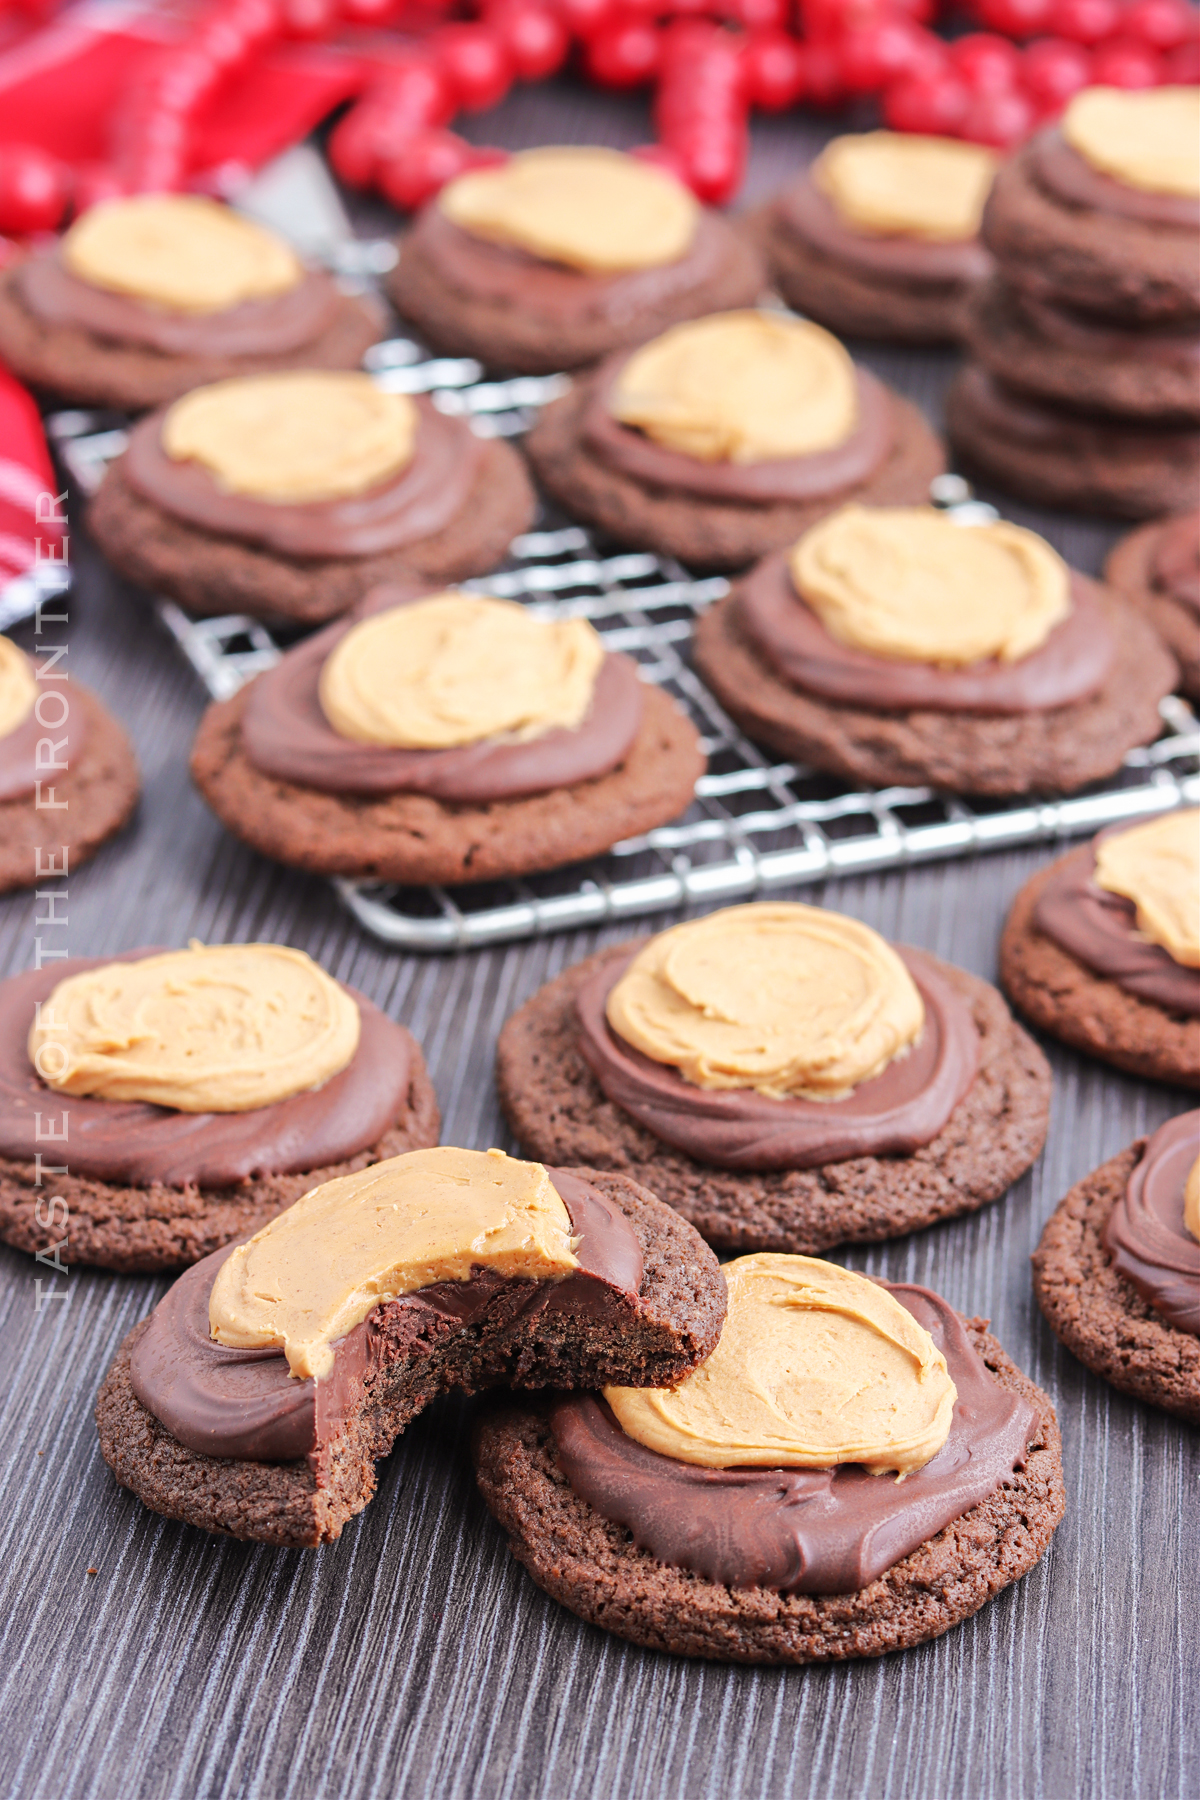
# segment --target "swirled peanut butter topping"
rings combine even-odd
[[[1200,812],[1194,809],[1177,811],[1102,839],[1096,846],[1094,880],[1098,886],[1134,902],[1137,928],[1143,937],[1165,949],[1175,962],[1187,967],[1200,967]]]
[[[518,603],[470,594],[445,593],[378,614],[353,627],[339,642],[321,670],[318,692],[321,707],[334,730],[347,739],[392,747],[440,749],[496,738],[525,742],[555,728],[575,729],[586,718],[605,651],[596,630],[584,620],[548,621],[535,618]]]
[[[202,463],[221,489],[266,501],[296,503],[332,501],[364,493],[403,470],[413,457],[419,416],[409,396],[381,392],[366,374],[334,371],[286,372],[231,378],[194,390],[173,404],[163,418],[161,448],[171,460]]]
[[[407,1153],[315,1187],[231,1254],[213,1283],[209,1311],[211,1335],[230,1346],[282,1348],[293,1376],[322,1378],[333,1368],[333,1345],[381,1303],[443,1281],[466,1281],[479,1266],[513,1278],[560,1281],[578,1267],[568,1212],[542,1164],[514,1160],[498,1150],[481,1152],[445,1147]]]
[[[838,1099],[880,1072],[920,1036],[925,1008],[914,981],[896,952],[870,927],[836,913],[796,903],[759,903],[725,909],[660,933],[639,952],[608,996],[605,1016],[616,1035],[654,1061],[674,1066],[687,1082],[704,1089],[752,1089],[771,1098]]]
[[[908,1473],[926,1464],[947,1440],[957,1394],[944,1357],[929,1335],[889,1292],[865,1277],[820,1259],[762,1252],[724,1265],[729,1305],[721,1337],[711,1356],[674,1389],[605,1388],[605,1397],[625,1433],[652,1450],[679,1461],[711,1467],[830,1467],[845,1463],[861,1464],[873,1473]]]
[[[28,657],[19,647],[6,637],[0,635],[0,739],[14,730],[30,715],[38,693],[36,678]]]
[[[1060,124],[1064,140],[1093,168],[1127,186],[1150,192],[1190,198],[1200,197],[1200,90],[1191,86],[1164,87],[1134,92],[1102,86],[1082,90],[1069,102]]]
[[[595,147],[544,147],[517,153],[500,166],[469,173],[449,183],[438,200],[442,213],[465,232],[592,275],[605,275],[666,265],[681,259],[693,241],[699,217],[698,204],[686,188],[663,170],[614,150]]]
[[[188,950],[102,965],[61,981],[42,1005],[28,1038],[28,1052],[39,1074],[52,1087],[67,1094],[155,1104],[190,1113],[249,1111],[319,1086],[350,1064],[359,1043],[360,1015],[354,999],[302,951],[272,944],[204,946],[194,942]]]
[[[1183,1223],[1186,1229],[1193,1238],[1200,1239],[1200,1158],[1191,1167],[1185,1186]]]
[[[227,310],[241,303],[275,297],[301,284],[304,268],[286,242],[258,224],[207,198],[179,195],[146,195],[106,202],[89,210],[69,229],[62,242],[61,255],[68,272],[91,285],[180,312],[202,314]]]
[[[1069,570],[1058,555],[1033,532],[1006,522],[962,527],[930,507],[870,508],[850,504],[819,522],[794,545],[789,561],[794,587],[838,641],[886,658],[958,667],[989,659],[1014,663],[1038,648],[1070,610]]]
[[[993,152],[976,145],[941,137],[901,134],[882,130],[834,138],[812,165],[812,180],[847,224],[866,233],[901,236],[936,242],[964,242],[977,236],[985,202],[999,162]]]
[[[631,355],[614,384],[610,401],[611,414],[623,424],[640,429],[653,441],[702,461],[744,464],[800,457],[828,449],[849,439],[858,424],[859,408],[856,374],[849,354],[830,333],[808,322],[757,311],[738,311],[677,325]]]

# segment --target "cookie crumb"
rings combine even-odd
[[[92,1577],[98,1575],[98,1568],[95,1566],[89,1566],[86,1571],[87,1576]]]

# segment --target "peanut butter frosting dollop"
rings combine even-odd
[[[809,322],[753,309],[716,315],[675,326],[634,353],[622,367],[608,403],[613,416],[662,445],[705,462],[746,464],[799,457],[829,449],[849,439],[859,422],[858,380],[849,353],[829,332]]]
[[[939,137],[902,134],[883,130],[835,138],[816,159],[811,172],[813,182],[847,224],[868,234],[897,235],[935,242],[966,242],[977,235],[984,207],[998,164],[995,154],[981,146]]]
[[[731,907],[656,935],[637,955],[608,995],[605,1017],[617,1036],[652,1060],[674,1066],[687,1082],[704,1089],[752,1089],[770,1098],[840,1099],[882,1070],[921,1036],[925,1007],[911,975],[892,947],[866,924],[820,908],[782,902]]]
[[[1100,85],[1082,90],[1069,102],[1060,124],[1063,138],[1092,168],[1132,188],[1186,198],[1200,198],[1200,89],[1193,86],[1168,86],[1134,92]]]
[[[1176,811],[1100,840],[1095,847],[1094,880],[1098,886],[1134,902],[1137,928],[1143,937],[1165,949],[1175,962],[1187,967],[1200,967],[1200,810]]]
[[[262,1107],[320,1086],[350,1063],[358,1046],[361,1024],[358,1007],[350,995],[302,951],[274,944],[204,946],[194,942],[188,949],[94,967],[60,982],[40,1008],[27,1040],[30,1058],[48,1085],[66,1094],[155,1104],[190,1113],[236,1113]]]
[[[318,692],[321,707],[336,732],[355,741],[402,748],[441,749],[497,738],[525,742],[555,728],[575,729],[586,717],[606,650],[594,628],[584,620],[539,620],[518,603],[481,595],[445,593],[377,614],[352,628],[339,642],[321,669]]]
[[[175,462],[200,462],[223,490],[270,502],[301,503],[333,501],[365,493],[406,468],[414,453],[419,414],[409,396],[382,392],[367,375],[358,372],[316,371],[273,373],[227,379],[192,391],[169,407],[161,427],[162,451]]]
[[[147,195],[105,202],[87,211],[65,234],[60,251],[67,271],[91,285],[180,312],[202,314],[227,310],[241,303],[271,298],[297,287],[304,278],[304,268],[286,242],[262,226],[207,198],[181,195]]]
[[[907,1474],[928,1462],[947,1440],[957,1394],[944,1357],[924,1328],[888,1291],[863,1276],[827,1262],[798,1255],[759,1252],[724,1265],[728,1303],[722,1335],[710,1358],[673,1389],[605,1388],[604,1395],[624,1432],[646,1447],[679,1461],[710,1467],[829,1467],[854,1462],[874,1473]]]
[[[36,678],[29,659],[20,648],[5,636],[0,635],[0,739],[14,730],[29,716],[35,703],[37,692]]]
[[[1200,1239],[1200,1158],[1190,1168],[1185,1186],[1183,1219],[1185,1228],[1193,1238]]]
[[[463,175],[447,185],[438,200],[443,215],[471,234],[592,275],[607,275],[670,264],[682,258],[694,239],[700,209],[689,191],[665,171],[614,150],[597,147],[544,147],[520,152],[501,165]]]
[[[542,1164],[514,1160],[498,1150],[481,1152],[445,1147],[410,1152],[315,1187],[233,1252],[217,1273],[209,1300],[210,1335],[223,1345],[282,1348],[293,1376],[320,1379],[333,1369],[333,1345],[380,1304],[442,1281],[465,1281],[481,1266],[507,1277],[558,1281],[578,1268],[568,1212]]]
[[[1069,571],[1057,553],[1033,532],[1006,522],[965,526],[930,507],[869,508],[851,504],[821,520],[798,541],[788,556],[794,586],[836,640],[880,657],[958,667],[989,659],[1012,663],[1036,650],[1071,609]]]

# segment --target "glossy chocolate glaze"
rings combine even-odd
[[[1027,152],[1034,178],[1048,195],[1072,208],[1084,208],[1153,225],[1191,231],[1200,230],[1200,201],[1177,195],[1157,193],[1127,185],[1093,168],[1065,139],[1057,126],[1048,128],[1032,140]]]
[[[37,780],[42,780],[47,798],[57,779],[61,780],[68,771],[60,765],[73,765],[81,755],[87,740],[87,719],[82,707],[71,703],[71,685],[67,679],[54,679],[62,674],[61,666],[46,682],[34,704],[45,695],[61,695],[70,709],[63,725],[47,726],[40,724],[32,710],[15,728],[0,738],[0,804],[34,796]],[[44,753],[47,758],[59,764],[58,768],[37,765],[37,747],[40,740],[49,740],[50,748]],[[51,716],[56,718],[61,708],[51,704]]]
[[[601,665],[588,715],[575,730],[555,729],[526,742],[487,741],[443,750],[397,749],[357,742],[339,735],[328,722],[318,700],[318,683],[323,664],[346,632],[366,617],[420,599],[425,591],[388,587],[374,589],[350,614],[289,650],[277,665],[254,681],[241,723],[242,743],[249,761],[269,776],[328,792],[372,794],[415,791],[448,802],[478,805],[542,792],[599,777],[618,765],[637,735],[643,713],[643,689],[632,659],[610,654]]]
[[[713,1469],[676,1461],[627,1438],[602,1400],[586,1394],[557,1400],[549,1417],[560,1463],[572,1489],[601,1515],[629,1530],[636,1545],[666,1564],[689,1569],[707,1581],[736,1588],[757,1587],[787,1593],[855,1593],[997,1489],[1023,1464],[1042,1424],[1030,1403],[996,1384],[968,1337],[961,1320],[947,1302],[922,1287],[881,1282],[926,1330],[944,1354],[958,1393],[948,1439],[932,1460],[900,1481],[889,1475],[872,1475],[856,1464],[831,1469]]]
[[[1136,909],[1132,901],[1098,887],[1092,879],[1095,865],[1094,843],[1127,827],[1111,828],[1064,858],[1038,898],[1034,911],[1035,927],[1096,975],[1113,981],[1124,990],[1175,1015],[1200,1016],[1200,970],[1177,963],[1163,946],[1141,939],[1136,932]]]
[[[221,1189],[263,1174],[299,1173],[340,1163],[375,1144],[404,1112],[411,1078],[412,1039],[407,1031],[350,988],[361,1014],[361,1035],[356,1053],[345,1069],[320,1086],[266,1106],[240,1113],[188,1113],[151,1104],[64,1095],[43,1084],[30,1063],[26,1047],[36,1002],[46,1000],[60,980],[110,962],[136,961],[159,951],[145,948],[106,958],[70,958],[0,983],[0,1158],[30,1164],[39,1150],[47,1164],[68,1164],[72,1175],[121,1184]],[[67,1117],[66,1141],[37,1138],[38,1115],[59,1131],[64,1113]]]
[[[1121,1197],[1106,1220],[1101,1237],[1118,1270],[1170,1325],[1200,1337],[1200,1243],[1188,1233],[1183,1223],[1185,1186],[1190,1171],[1200,1154],[1200,1109],[1170,1120],[1150,1137]]]
[[[321,1381],[292,1379],[282,1350],[243,1350],[216,1344],[209,1335],[208,1300],[216,1273],[236,1246],[228,1245],[190,1268],[159,1302],[131,1359],[131,1382],[137,1398],[184,1446],[207,1455],[274,1462],[317,1454],[362,1402],[365,1386],[431,1331],[480,1322],[500,1294],[520,1301],[512,1317],[559,1310],[596,1319],[625,1316],[640,1291],[643,1269],[639,1240],[621,1212],[575,1175],[549,1170],[580,1241],[575,1252],[582,1268],[559,1283],[507,1280],[491,1270],[477,1268],[467,1282],[444,1281],[382,1305],[336,1344],[332,1373]]]
[[[1151,573],[1155,588],[1178,602],[1200,618],[1200,514],[1193,513],[1173,519],[1163,526],[1152,558]]]
[[[321,336],[342,302],[333,278],[323,271],[306,271],[300,284],[274,297],[242,303],[217,312],[195,313],[177,311],[87,283],[65,268],[58,248],[32,256],[19,266],[16,277],[20,293],[30,311],[48,325],[82,330],[104,340],[150,349],[166,355],[212,358],[291,354]]]
[[[804,1169],[864,1156],[911,1153],[936,1137],[973,1082],[979,1063],[979,1039],[969,1009],[921,952],[905,948],[898,951],[922,994],[926,1017],[920,1041],[840,1102],[769,1098],[750,1090],[706,1090],[689,1083],[670,1065],[656,1063],[616,1037],[605,1017],[606,998],[646,940],[637,945],[618,947],[576,996],[580,1052],[608,1098],[661,1140],[705,1165],[744,1171]]]
[[[727,258],[729,226],[709,212],[701,213],[693,240],[682,258],[654,267],[606,275],[591,274],[468,233],[445,216],[436,201],[424,209],[400,250],[418,251],[458,295],[507,304],[552,322],[558,329],[597,318],[621,325],[676,295],[684,295],[719,274]]]
[[[784,551],[765,559],[738,585],[736,602],[737,620],[769,666],[795,688],[841,704],[883,711],[926,710],[994,715],[1016,714],[1074,704],[1097,690],[1108,676],[1115,651],[1111,628],[1090,581],[1072,572],[1072,610],[1035,652],[1011,664],[992,659],[953,669],[883,657],[839,642],[795,590]]]
[[[165,512],[213,534],[257,544],[282,555],[297,558],[344,558],[375,555],[421,541],[442,530],[461,512],[475,480],[485,445],[464,420],[443,415],[423,396],[415,400],[420,415],[412,460],[401,472],[363,494],[339,500],[301,503],[273,502],[224,490],[199,461],[172,461],[161,448],[162,409],[135,424],[120,465],[125,478],[138,493]]]
[[[992,257],[977,238],[948,241],[927,240],[898,233],[873,233],[850,225],[806,172],[785,187],[775,199],[774,211],[784,227],[831,261],[865,274],[916,287],[972,285],[986,279],[993,267]]]
[[[894,443],[894,420],[889,391],[868,372],[857,368],[859,423],[843,444],[805,456],[743,464],[721,461],[708,463],[658,444],[639,431],[621,424],[609,410],[612,388],[632,352],[622,351],[600,363],[581,423],[581,437],[599,461],[640,483],[701,498],[749,503],[804,502],[859,486],[880,468],[890,454]]]

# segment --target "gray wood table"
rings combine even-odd
[[[1047,1216],[1074,1180],[1188,1103],[1186,1095],[1132,1081],[1049,1044],[1056,1084],[1049,1145],[1033,1171],[983,1214],[844,1258],[871,1273],[930,1284],[965,1312],[985,1314],[1012,1355],[1054,1398],[1062,1421],[1069,1511],[1045,1559],[1026,1579],[937,1643],[878,1661],[798,1670],[749,1670],[649,1655],[582,1624],[542,1594],[515,1564],[475,1491],[465,1450],[469,1407],[448,1401],[420,1418],[381,1468],[378,1496],[335,1545],[304,1554],[226,1542],[159,1518],[115,1484],[100,1456],[91,1412],[97,1387],[121,1336],[150,1309],[166,1282],[76,1270],[38,1310],[33,1262],[0,1249],[3,1501],[0,1505],[0,1791],[28,1800],[308,1796],[680,1796],[779,1795],[934,1800],[1178,1797],[1199,1791],[1194,1705],[1200,1677],[1196,1627],[1197,1437],[1085,1374],[1048,1331],[1032,1299],[1028,1259]],[[617,933],[582,933],[430,960],[389,952],[359,932],[325,883],[273,866],[228,838],[188,785],[186,754],[205,699],[147,603],[109,575],[77,529],[69,630],[72,675],[93,685],[134,733],[146,786],[137,824],[69,882],[65,925],[41,927],[31,891],[0,902],[0,974],[32,966],[38,937],[73,954],[104,955],[144,943],[276,939],[300,946],[412,1028],[424,1045],[444,1111],[446,1142],[512,1147],[493,1093],[490,1062],[500,1024],[542,981]],[[884,932],[994,978],[999,929],[1017,887],[1054,852],[1043,847],[808,887],[802,896],[851,912]],[[639,142],[650,134],[638,106],[560,86],[518,95],[473,130],[482,140]],[[812,122],[774,119],[758,127],[748,198],[769,190],[821,140]],[[937,415],[948,360],[865,351],[865,358]],[[1115,532],[1008,507],[1093,572]]]

